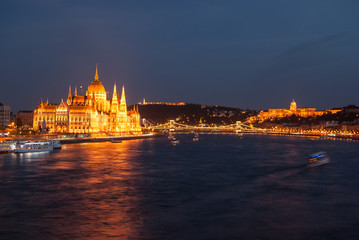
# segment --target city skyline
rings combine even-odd
[[[87,88],[87,83],[92,80],[95,63],[99,63],[99,75],[106,89],[111,89],[114,81],[120,86],[125,83],[129,106],[145,99],[151,101],[197,103],[207,105],[219,105],[260,110],[276,107],[287,107],[287,102],[294,98],[300,106],[327,109],[358,103],[356,90],[359,86],[357,64],[359,60],[359,32],[356,28],[359,18],[355,12],[359,3],[330,1],[322,2],[303,1],[299,3],[255,1],[251,2],[228,1],[221,3],[209,1],[186,1],[179,3],[138,1],[131,3],[118,3],[114,1],[99,3],[92,1],[71,3],[62,1],[49,2],[41,1],[5,1],[1,12],[3,37],[0,41],[2,60],[0,67],[2,74],[0,93],[0,102],[11,107],[12,111],[33,110],[42,98],[59,103],[69,85]]]

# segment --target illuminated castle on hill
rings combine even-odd
[[[335,113],[341,110],[331,110],[319,111],[314,108],[297,108],[297,105],[293,98],[293,101],[291,102],[289,110],[287,109],[268,109],[268,111],[260,111],[260,113],[256,116],[250,117],[249,120],[251,122],[262,122],[266,120],[271,119],[287,117],[292,115],[296,115],[302,117],[311,117],[323,115],[325,113]]]
[[[49,104],[47,100],[46,103],[41,102],[34,111],[34,116],[33,127],[35,131],[47,129],[51,133],[57,132],[64,133],[101,133],[101,132],[117,134],[126,133],[132,133],[136,134],[141,132],[140,121],[140,116],[138,110],[127,111],[125,92],[124,85],[122,88],[122,94],[119,102],[115,83],[114,87],[112,99],[108,100],[106,96],[106,91],[98,77],[97,65],[94,81],[93,81],[88,88],[85,95],[78,95],[76,87],[73,96],[70,85],[67,101],[61,100],[60,104]]]

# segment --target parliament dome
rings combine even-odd
[[[98,75],[97,64],[96,66],[96,71],[95,75],[94,80],[90,85],[88,88],[88,92],[95,93],[104,93],[106,94],[105,88],[104,87],[100,81],[98,79]]]
[[[88,92],[102,93],[106,93],[105,89],[101,82],[97,80],[94,80],[90,85],[88,88]]]

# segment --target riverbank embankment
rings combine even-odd
[[[157,137],[160,135],[157,135],[149,133],[149,134],[135,135],[115,136],[97,137],[93,137],[73,138],[58,138],[54,140],[58,140],[63,144],[84,143],[91,142],[105,142],[116,141],[129,140],[144,139]]]

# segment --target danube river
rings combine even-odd
[[[0,239],[172,239],[308,239],[359,239],[359,142],[322,139],[315,139],[292,136],[247,135],[242,138],[234,135],[200,135],[200,142],[192,142],[193,135],[178,135],[181,144],[172,146],[167,138],[161,138],[126,141],[119,143],[88,143],[64,145],[61,151],[49,153],[7,154],[0,155]],[[315,168],[306,168],[308,155],[318,151],[326,151],[331,159],[329,164]]]

